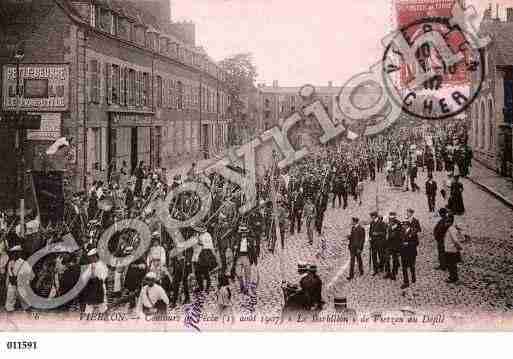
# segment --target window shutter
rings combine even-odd
[[[119,104],[122,106],[126,105],[125,104],[125,67],[121,66],[119,68],[119,74],[120,72],[119,79]]]
[[[108,105],[112,103],[112,66],[110,63],[106,63],[105,66],[105,97]]]
[[[135,91],[134,95],[135,99],[135,105],[138,106],[140,105],[140,73],[139,71],[135,71],[134,75],[134,79],[135,87],[134,85]]]
[[[88,73],[89,83],[88,82],[89,94],[89,101],[90,103],[95,101],[95,81],[94,76],[96,69],[96,67],[95,60],[90,60],[89,63],[88,70],[87,68]]]

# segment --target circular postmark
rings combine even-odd
[[[471,39],[472,35],[462,31],[460,27],[451,25],[449,18],[424,18],[416,21],[406,26],[392,36],[383,56],[383,75],[385,87],[392,101],[402,108],[403,112],[415,117],[426,120],[441,120],[458,116],[465,111],[476,98],[480,92],[485,74],[485,50],[481,48],[473,48]]]

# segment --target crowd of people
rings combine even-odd
[[[375,181],[377,173],[383,173],[389,185],[404,190],[421,191],[416,182],[418,170],[428,173],[425,189],[428,210],[433,213],[439,208],[440,220],[435,229],[441,269],[449,269],[451,283],[458,280],[456,265],[461,244],[454,228],[454,215],[464,214],[463,187],[458,177],[469,174],[472,154],[464,138],[453,129],[438,134],[401,136],[395,133],[346,145],[342,144],[323,146],[285,170],[279,170],[273,160],[266,172],[257,179],[257,206],[242,216],[238,210],[245,200],[238,186],[217,175],[204,175],[194,165],[187,173],[168,179],[166,169],[149,170],[142,161],[133,171],[129,171],[125,162],[118,170],[113,166],[108,179],[96,168],[90,189],[77,193],[66,203],[65,216],[62,223],[36,235],[44,238],[41,247],[72,235],[81,248],[73,253],[53,253],[30,269],[35,274],[31,285],[38,294],[51,298],[62,296],[74,286],[80,276],[81,266],[86,266],[90,279],[78,297],[63,305],[62,309],[77,309],[87,313],[100,312],[128,303],[129,308],[142,313],[161,311],[191,302],[191,292],[205,293],[214,290],[212,283],[216,283],[219,309],[224,311],[231,307],[232,283],[236,283],[242,295],[250,295],[248,288],[259,280],[258,265],[264,251],[280,256],[277,246],[286,249],[288,241],[297,233],[306,232],[305,246],[314,246],[315,239],[323,234],[324,218],[328,207],[347,209],[352,199],[356,206],[361,206],[367,181]],[[389,212],[387,221],[377,212],[371,212],[369,221],[354,217],[348,240],[350,259],[349,281],[355,278],[355,264],[363,275],[362,253],[365,239],[364,224],[369,224],[370,251],[373,273],[395,281],[400,267],[403,275],[402,289],[416,282],[415,266],[421,225],[409,208],[403,221],[393,212]],[[209,189],[212,197],[210,213],[203,222],[180,230],[188,245],[177,247],[155,212],[169,192],[187,181],[203,182]],[[113,268],[102,262],[97,247],[101,234],[116,222],[124,219],[138,219],[147,223],[151,231],[151,246],[145,254],[126,266]],[[0,302],[7,311],[28,307],[18,290],[16,279],[29,253],[26,244],[9,225],[4,228],[0,250]],[[301,265],[298,285],[286,287],[286,299],[307,310],[323,308],[322,285],[315,263]],[[134,230],[126,229],[117,233],[109,242],[109,250],[120,259],[135,253],[142,238]],[[185,192],[174,198],[169,208],[170,215],[177,220],[187,219],[199,210],[202,201],[195,193]],[[438,186],[432,174],[437,171],[446,171],[449,175],[445,184]],[[447,201],[447,206],[437,207],[436,200],[438,190]]]

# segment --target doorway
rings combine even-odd
[[[138,128],[136,127],[132,127],[131,130],[131,148],[130,155],[131,169],[132,173],[137,168],[138,162]]]

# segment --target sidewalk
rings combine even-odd
[[[486,191],[511,208],[513,208],[513,182],[511,178],[502,177],[494,171],[486,167],[479,162],[474,160],[472,164],[471,173],[468,179]]]

